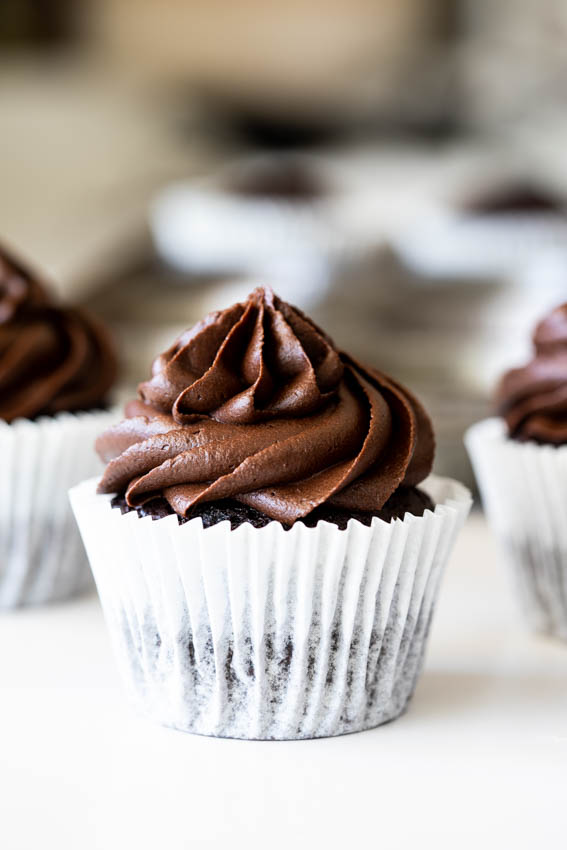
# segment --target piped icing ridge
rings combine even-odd
[[[40,415],[52,415],[62,411],[88,410],[102,405],[116,374],[116,362],[113,345],[105,329],[83,310],[58,306],[36,277],[2,249],[0,255],[0,419],[10,422],[19,417],[34,418]]]
[[[502,377],[496,392],[496,409],[505,420],[511,437],[520,440],[533,440],[543,443],[560,444],[567,443],[567,302],[557,307],[536,326],[533,336],[534,355],[531,361],[523,367],[510,370]]]
[[[198,504],[232,498],[288,525],[325,503],[352,510],[369,511],[380,509],[399,485],[414,486],[428,476],[433,462],[434,440],[430,421],[420,404],[407,390],[379,372],[365,367],[336,349],[329,337],[299,310],[281,301],[270,289],[257,288],[246,301],[210,315],[180,337],[171,348],[154,361],[151,379],[139,386],[139,399],[127,405],[125,420],[98,438],[97,449],[107,466],[99,488],[100,492],[125,492],[128,505],[135,507],[159,495],[165,498],[174,511],[184,517]]]

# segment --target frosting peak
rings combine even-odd
[[[47,302],[47,295],[39,283],[31,278],[18,266],[0,253],[0,325],[6,323],[14,318],[19,311],[31,307],[38,307]]]
[[[533,340],[536,352],[539,355],[547,356],[559,353],[567,353],[567,302],[557,307],[547,316],[542,319],[536,326],[533,336]]]
[[[496,403],[498,411],[505,419],[511,437],[521,440],[533,440],[544,443],[560,444],[567,443],[567,303],[559,306],[537,324],[533,337],[535,352],[532,360],[523,367],[510,370],[502,378],[496,392]]]
[[[96,407],[102,404],[115,376],[116,367],[112,344],[105,330],[92,318],[81,310],[58,307],[35,277],[5,252],[0,252],[0,419],[10,422],[19,417],[33,418],[44,414],[49,415],[62,411],[75,411]]]
[[[180,337],[170,349],[155,360],[152,370],[153,378],[139,387],[141,399],[164,412],[170,412],[177,423],[185,424],[204,414],[221,423],[248,424],[275,418],[304,416],[317,412],[338,388],[344,369],[339,355],[328,338],[298,310],[282,302],[270,289],[257,288],[245,302],[211,314]]]
[[[336,349],[330,339],[300,311],[281,301],[270,289],[256,289],[245,302],[209,315],[154,361],[151,379],[139,386],[140,400],[127,405],[127,419],[101,436],[96,444],[100,455],[108,464],[99,488],[101,492],[125,492],[129,506],[137,506],[161,494],[176,513],[185,517],[196,504],[234,498],[279,521],[291,524],[325,502],[351,510],[372,511],[380,509],[401,483],[412,487],[426,477],[432,466],[434,442],[429,418],[410,393],[379,372],[367,369]]]

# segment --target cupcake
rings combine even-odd
[[[567,505],[567,303],[554,310],[537,325],[533,336],[534,358],[525,366],[511,370],[504,375],[496,391],[495,405],[500,417],[486,420],[468,430],[465,441],[475,470],[488,518],[502,542],[515,579],[522,607],[531,625],[536,629],[567,639],[567,524],[565,520]]]
[[[475,177],[474,183],[482,185],[476,191],[462,192],[449,203],[432,205],[425,220],[396,236],[396,247],[411,268],[429,275],[443,277],[475,277],[487,279],[495,277],[523,276],[530,265],[543,269],[542,256],[547,263],[565,261],[567,234],[567,203],[565,199],[537,181],[520,177],[504,180],[495,174],[488,185],[486,176]]]
[[[96,449],[107,464],[102,480],[92,479],[72,489],[71,496],[121,666],[133,697],[140,709],[165,725],[200,734],[251,739],[290,739],[337,735],[367,729],[397,717],[406,708],[419,675],[439,582],[457,530],[471,505],[467,489],[455,482],[430,476],[435,446],[431,422],[416,398],[392,379],[337,350],[328,336],[307,317],[262,287],[244,302],[212,314],[185,333],[153,363],[152,378],[139,386],[139,398],[126,407],[126,419],[99,436]]]
[[[95,474],[100,465],[92,446],[95,434],[110,424],[111,414],[103,410],[116,370],[115,355],[108,334],[92,317],[77,309],[59,306],[33,274],[3,250],[0,254],[0,451],[2,458],[2,482],[0,486],[0,608],[51,601],[73,595],[88,586],[91,577],[87,560],[68,502],[68,489],[86,476]]]
[[[463,205],[463,210],[470,215],[493,216],[511,216],[515,217],[544,215],[566,217],[566,201],[554,192],[534,182],[527,180],[520,180],[509,184],[498,185],[471,197]]]
[[[337,193],[321,164],[308,155],[256,155],[234,162],[217,173],[203,179],[173,184],[160,193],[152,207],[151,226],[158,253],[171,265],[185,274],[196,276],[243,276],[247,278],[275,280],[286,296],[308,298],[313,303],[320,301],[328,289],[329,281],[346,248],[335,220]]]

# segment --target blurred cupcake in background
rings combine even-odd
[[[336,264],[344,252],[344,240],[335,220],[334,200],[336,193],[331,179],[321,161],[305,154],[268,154],[235,161],[208,178],[174,184],[159,195],[152,207],[151,226],[158,253],[170,264],[182,272],[195,277],[224,275],[271,280],[285,297],[310,305],[324,297]]]
[[[116,374],[116,360],[113,345],[105,329],[91,316],[80,310],[57,304],[36,276],[6,251],[0,251],[0,451],[2,458],[2,474],[0,484],[0,608],[42,603],[71,596],[90,584],[88,564],[68,503],[68,488],[85,476],[97,472],[98,461],[92,447],[93,436],[112,421],[112,415],[104,409]]]
[[[567,639],[567,303],[555,309],[536,326],[533,336],[534,357],[527,365],[511,370],[504,375],[497,388],[495,402],[500,418],[487,420],[474,426],[466,433],[466,443],[477,477],[487,515],[501,541],[514,574],[523,609],[533,628]]]
[[[71,490],[71,497],[125,678],[137,706],[162,724],[201,734],[252,739],[290,739],[336,735],[371,728],[399,716],[409,703],[419,675],[440,580],[456,534],[470,507],[470,494],[460,483],[430,475],[435,441],[427,413],[410,392],[382,373],[362,365],[340,351],[310,319],[265,288],[257,288],[246,301],[206,317],[154,361],[151,379],[139,386],[139,400],[128,404],[126,420],[101,434],[96,447],[107,466],[102,481],[89,480]]]
[[[415,270],[440,277],[463,276],[496,277],[521,275],[526,267],[536,263],[539,267],[541,257],[561,257],[565,268],[567,264],[567,197],[534,177],[502,173],[493,165],[476,176],[471,175],[449,193],[449,200],[432,205],[427,217],[396,236],[396,245],[407,264]]]

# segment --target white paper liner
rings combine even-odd
[[[152,205],[150,225],[157,250],[168,263],[186,273],[194,275],[244,275],[264,280],[273,285],[282,298],[307,305],[317,303],[326,295],[332,276],[345,260],[347,253],[347,244],[334,206],[325,199],[300,201],[246,196],[224,190],[221,183],[210,181],[176,183],[161,192]]]
[[[560,216],[547,214],[519,215],[470,215],[432,214],[428,221],[410,230],[396,234],[393,241],[398,251],[409,266],[418,272],[435,277],[488,277],[522,272],[526,264],[537,261],[542,254],[561,252],[566,257],[567,225]]]
[[[567,639],[567,446],[540,445],[532,442],[519,442],[508,438],[504,420],[493,418],[478,423],[467,431],[465,441],[478,482],[488,520],[502,544],[506,558],[510,565],[522,608],[532,627]]]
[[[470,509],[470,494],[461,484],[431,476],[425,486],[437,504],[435,511],[387,523],[374,518],[371,528],[351,519],[346,531],[324,521],[311,529],[298,522],[287,532],[276,521],[259,530],[246,523],[231,532],[229,521],[204,529],[199,518],[180,526],[175,515],[158,521],[110,508],[110,497],[95,495],[96,480],[86,481],[71,491],[71,499],[82,533],[122,670],[137,706],[162,724],[198,734],[251,739],[290,739],[337,735],[366,729],[395,718],[404,710],[416,686],[440,578],[458,529]]]
[[[98,412],[65,413],[32,421],[21,419],[9,424],[0,421],[0,455],[2,462],[0,481],[0,609],[46,602],[66,598],[84,590],[91,584],[90,572],[84,550],[68,500],[68,489],[88,475],[96,474],[102,468],[94,450],[94,442],[99,433],[119,418],[119,411]]]

